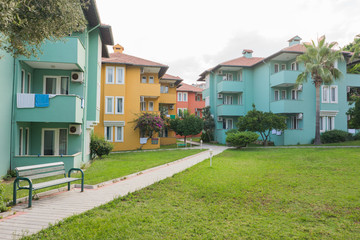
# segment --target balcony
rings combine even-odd
[[[71,70],[78,69],[84,72],[85,62],[85,49],[79,39],[73,37],[69,37],[62,41],[58,41],[54,42],[50,41],[46,41],[41,47],[42,54],[39,54],[38,57],[29,57],[31,58],[20,57],[19,60],[25,61],[29,65],[34,68],[47,69],[60,69]]]
[[[155,98],[160,97],[160,84],[156,84],[140,83],[139,88],[139,92],[140,96],[144,96],[146,99],[146,97]]]
[[[244,84],[244,82],[240,81],[222,81],[217,84],[217,92],[220,93],[238,93],[243,92]]]
[[[301,72],[299,71],[283,70],[270,76],[270,83],[271,87],[287,87],[294,86],[296,82],[296,80],[298,76]]]
[[[218,105],[217,108],[217,115],[220,116],[241,116],[245,115],[244,110],[244,106],[242,105],[234,105],[236,104],[231,105],[227,105],[223,104],[224,105]]]
[[[304,112],[305,108],[305,106],[304,101],[300,100],[280,100],[278,101],[274,101],[270,103],[270,110],[274,113],[295,113]]]
[[[83,116],[83,110],[81,106],[81,101],[80,97],[73,95],[57,95],[54,97],[49,99],[49,107],[22,108],[16,108],[15,113],[15,118],[17,122],[47,122],[78,123],[82,124]]]
[[[160,96],[159,103],[170,104],[176,104],[176,96],[177,98],[176,94],[166,93],[161,93]]]

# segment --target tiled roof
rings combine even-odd
[[[296,44],[294,45],[293,45],[289,47],[287,47],[281,50],[283,53],[283,51],[288,52],[288,51],[293,52],[297,52],[302,53],[306,51],[306,47],[302,44]]]
[[[201,92],[204,90],[201,88],[195,87],[191,85],[184,83],[183,82],[180,86],[180,87],[177,88],[177,91],[181,91],[194,92]]]
[[[168,68],[168,66],[159,63],[144,59],[129,55],[123,53],[115,52],[116,53],[111,53],[109,58],[102,58],[102,62],[105,63],[116,63],[123,64],[140,66],[159,67],[164,67]]]
[[[221,66],[240,66],[249,67],[254,65],[259,62],[263,60],[265,58],[255,57],[248,58],[244,57],[240,57],[229,61],[224,62],[218,65]]]
[[[162,79],[171,80],[178,80],[182,81],[183,79],[177,76],[175,76],[168,74],[164,74],[162,78]]]

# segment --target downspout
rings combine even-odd
[[[100,27],[101,24],[99,24],[94,27],[89,30],[90,31],[85,30],[86,48],[86,52],[85,50],[86,58],[85,56],[86,61],[85,65],[85,69],[84,69],[86,73],[85,75],[85,79],[83,89],[84,113],[83,111],[83,113],[82,136],[81,144],[82,154],[82,162],[85,162],[85,154],[86,152],[85,147],[87,124],[87,94],[87,90],[89,78],[89,72],[88,68],[89,60],[89,36],[92,31]]]
[[[16,135],[15,122],[15,109],[14,111],[15,106],[16,88],[17,77],[16,64],[16,59],[14,56],[14,61],[13,66],[14,64],[13,71],[13,87],[12,92],[13,92],[12,96],[12,100],[11,119],[11,128],[10,133],[11,131],[10,138],[10,169],[12,169],[12,160],[15,155],[15,151],[14,146],[15,146],[14,142],[16,138],[15,135]]]

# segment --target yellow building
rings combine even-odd
[[[151,61],[128,55],[123,53],[124,48],[118,44],[113,47],[114,53],[110,54],[110,58],[102,58],[102,65],[101,78],[100,121],[94,130],[95,134],[99,136],[104,136],[106,140],[113,143],[114,147],[113,151],[131,150],[138,149],[155,149],[160,147],[160,142],[163,144],[171,144],[176,142],[175,135],[173,132],[164,130],[160,135],[161,139],[156,135],[151,139],[141,138],[139,129],[134,130],[135,125],[134,121],[143,111],[160,114],[160,107],[168,116],[176,114],[176,87],[182,81],[180,78],[165,74],[169,66]]]

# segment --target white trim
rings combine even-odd
[[[114,84],[115,80],[115,68],[111,66],[107,66],[106,68],[105,75],[105,83],[108,84]],[[109,70],[111,69],[113,73],[112,78],[112,82],[109,81],[108,76],[108,70]]]
[[[327,85],[322,85],[321,88],[321,102],[324,103],[329,103],[330,94],[329,91],[329,86]],[[326,88],[326,92],[325,90]]]
[[[280,65],[276,63],[274,65],[274,73],[278,73],[280,70]]]
[[[23,127],[20,127],[19,130],[19,146],[18,151],[19,151],[18,155],[21,156],[23,155],[23,149],[24,151],[23,146],[23,136],[24,130],[23,132]]]
[[[294,71],[298,71],[299,69],[298,63],[297,62],[293,62],[292,64],[291,62],[291,70]]]
[[[46,79],[49,78],[55,78],[55,94],[58,95],[68,95],[70,91],[70,77],[68,76],[58,76],[44,75],[43,78],[43,94],[46,94]],[[61,94],[61,79],[63,78],[67,78],[68,84],[68,90],[67,88],[68,94]]]
[[[294,89],[292,89],[291,92],[291,100],[297,100],[298,98],[298,90]]]
[[[113,126],[105,126],[104,129],[104,136],[105,140],[109,142],[113,142]],[[107,128],[110,128],[111,130],[110,135],[111,139],[107,139]]]
[[[154,111],[154,101],[148,101],[148,111]],[[152,103],[152,106],[150,106],[150,103]]]
[[[115,99],[115,114],[124,114],[125,110],[124,112],[124,97],[122,96],[116,96]],[[122,112],[117,112],[118,106],[118,99],[122,99]]]
[[[20,93],[25,93],[25,81],[26,77],[24,76],[26,76],[25,71],[23,68],[21,71],[20,87]]]
[[[115,129],[115,142],[124,142],[124,127],[122,126],[116,126]],[[117,129],[119,128],[123,129],[121,131],[121,140],[118,140],[118,136],[117,131],[118,133]]]
[[[189,93],[185,92],[183,94],[183,102],[188,102],[188,94]]]
[[[141,77],[140,82],[144,84],[147,83],[147,76],[145,75],[141,75]],[[145,80],[144,82],[142,81]]]
[[[149,84],[154,84],[155,83],[155,79],[154,76],[149,76],[148,81]],[[151,81],[152,78],[152,83]]]
[[[68,129],[66,128],[42,128],[41,143],[41,152],[42,156],[45,156],[44,151],[44,132],[47,131],[54,131],[54,155],[45,155],[48,156],[59,156],[59,147],[60,143],[59,139],[60,135],[60,131],[61,129],[65,129],[67,134],[66,135],[66,148],[67,152],[63,155],[67,155],[68,149],[68,142],[69,144],[68,137]]]
[[[320,110],[320,116],[326,116],[324,117],[329,116],[333,116],[335,117],[338,113],[340,111],[332,110]]]
[[[178,92],[177,101],[181,102],[182,100],[182,92]]]
[[[144,101],[140,102],[140,111],[146,111],[146,103],[147,102]]]
[[[30,137],[29,139],[30,132],[28,126],[27,128],[26,126],[25,131],[24,133],[26,137],[25,141],[26,140],[25,148],[24,149],[24,155],[29,155],[29,141]],[[27,135],[26,133],[27,131]]]
[[[116,84],[125,84],[125,68],[123,67],[116,67]],[[122,70],[122,82],[117,81],[119,80],[118,77],[118,71],[121,70]]]
[[[31,73],[28,73],[27,76],[27,81],[28,89],[27,93],[31,93]]]
[[[329,97],[330,103],[338,103],[338,86],[336,85],[331,85],[329,89],[329,91],[330,99]],[[335,94],[334,99],[335,99],[333,102],[332,98],[333,99],[332,89],[335,89],[334,96]]]
[[[112,96],[105,96],[105,114],[114,114],[114,97]],[[110,112],[108,112],[108,99],[112,99],[111,102],[112,102],[112,106],[111,107],[112,111]]]
[[[110,126],[110,127],[113,126],[123,126],[121,127],[125,126],[125,121],[104,121],[104,125],[105,127]]]

